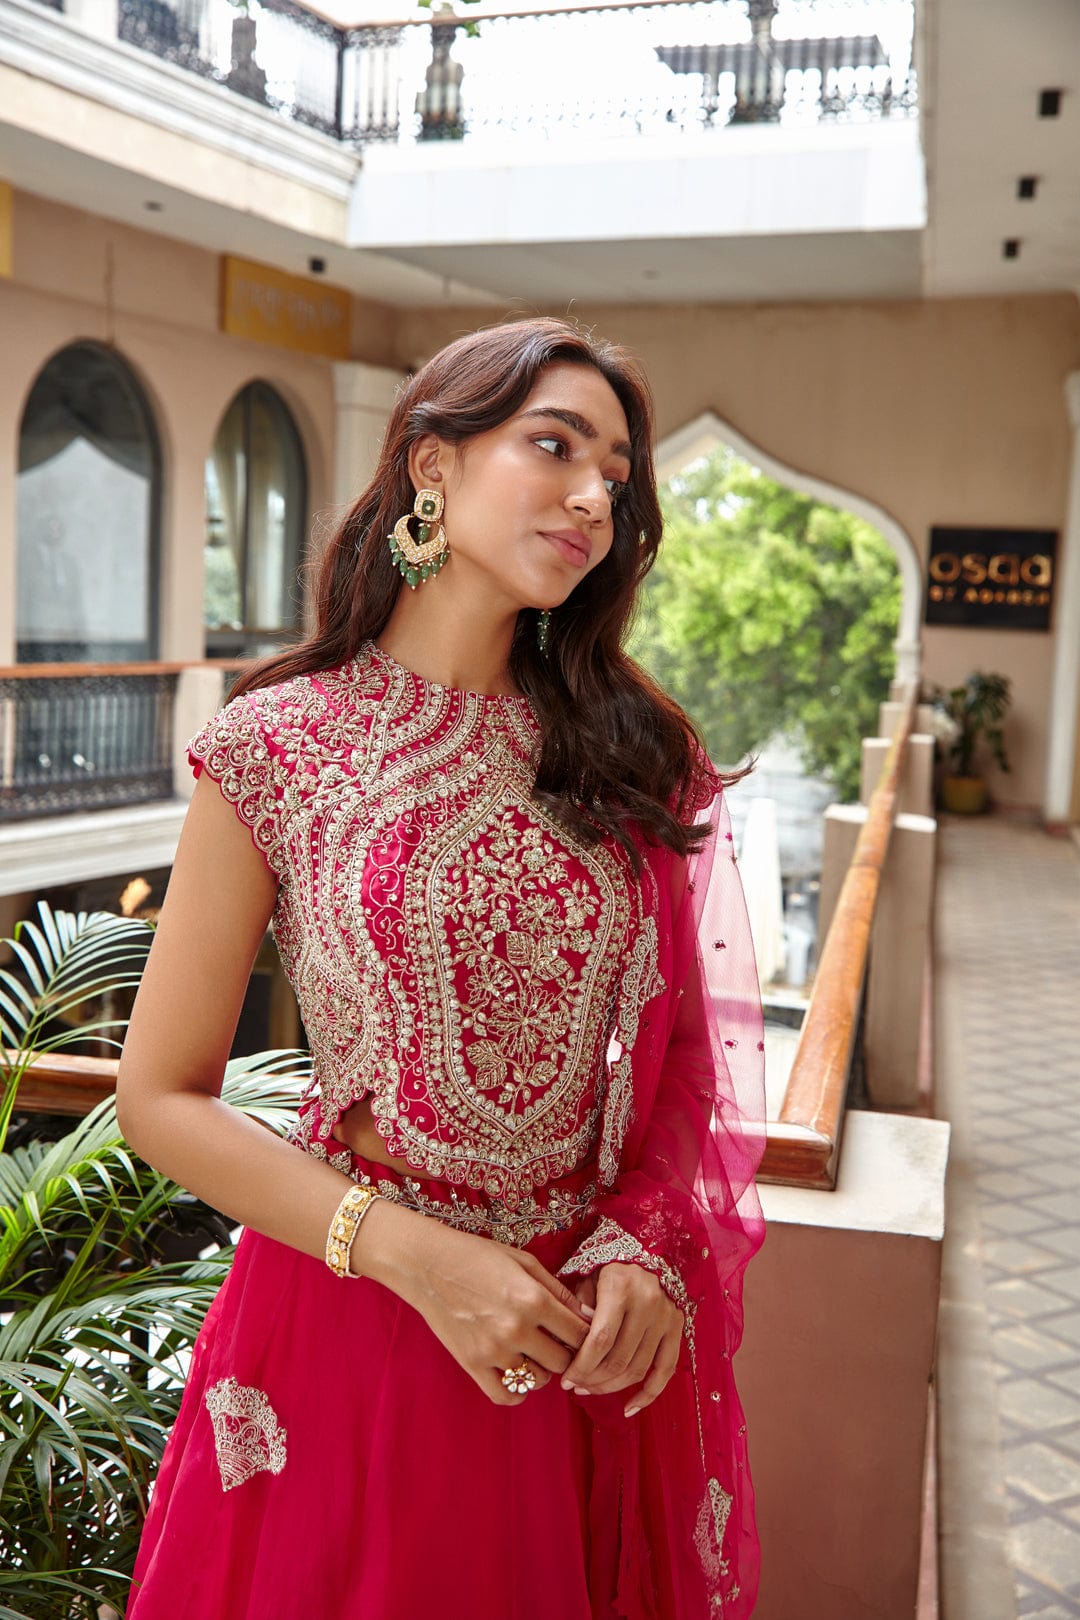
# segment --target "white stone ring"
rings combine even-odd
[[[506,1369],[502,1374],[502,1383],[510,1393],[517,1395],[524,1395],[536,1389],[536,1376],[527,1359],[523,1357],[519,1365]]]

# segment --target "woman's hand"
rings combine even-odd
[[[587,1334],[590,1318],[573,1293],[528,1253],[430,1221],[420,1253],[414,1253],[410,1285],[402,1294],[415,1306],[453,1357],[495,1404],[519,1405],[527,1396],[511,1394],[501,1382],[502,1372],[528,1358],[539,1388],[564,1373]]]
[[[563,1374],[563,1385],[584,1394],[609,1393],[637,1385],[642,1386],[628,1402],[625,1410],[628,1417],[652,1403],[667,1385],[678,1363],[685,1315],[668,1297],[655,1275],[632,1263],[610,1262],[577,1285],[578,1299],[584,1303],[595,1302],[595,1311],[586,1340]]]

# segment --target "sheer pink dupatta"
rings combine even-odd
[[[642,847],[659,889],[657,993],[645,1004],[632,1048],[634,1103],[615,1187],[596,1201],[597,1227],[562,1269],[562,1275],[584,1274],[611,1259],[631,1260],[655,1272],[687,1317],[679,1369],[657,1401],[634,1419],[622,1416],[627,1396],[590,1397],[586,1403],[596,1425],[591,1503],[592,1581],[596,1620],[698,1620],[751,1615],[757,1592],[759,1557],[744,1421],[731,1366],[742,1332],[742,1282],[745,1265],[763,1241],[764,1225],[753,1179],[765,1145],[764,1052],[761,1004],[754,955],[726,808],[718,792],[706,814],[714,830],[701,850],[685,861],[663,848]]]

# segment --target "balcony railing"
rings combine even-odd
[[[611,0],[605,4],[506,14],[454,15],[447,7],[421,19],[338,26],[293,0],[250,0],[243,8],[229,0],[119,0],[119,37],[124,40],[336,139],[358,145],[443,140],[501,143],[508,138],[670,136],[746,123],[800,124],[905,117],[917,111],[917,93],[911,66],[912,4],[899,0]]]
[[[844,880],[820,961],[778,1121],[770,1122],[761,1173],[762,1180],[828,1189],[836,1185],[845,1112],[862,1062],[863,1009],[872,929],[898,801],[908,742],[914,728],[915,700],[911,696],[896,732]]]
[[[155,664],[87,666],[29,665],[0,670],[0,824],[31,818],[167,800],[173,795],[172,720],[179,666]]]

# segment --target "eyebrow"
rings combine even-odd
[[[555,419],[567,425],[586,439],[592,441],[599,437],[598,431],[590,421],[575,411],[556,407],[537,407],[524,412],[524,416],[542,416]],[[620,456],[632,463],[632,447],[628,441],[615,441],[611,446],[613,454]]]

